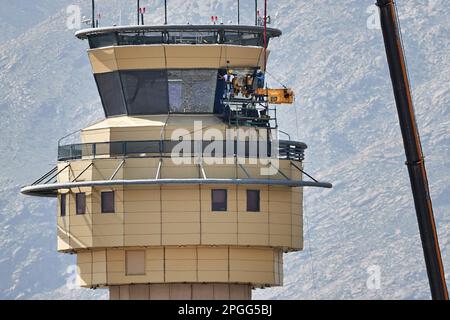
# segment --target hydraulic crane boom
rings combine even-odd
[[[410,87],[397,16],[396,7],[393,0],[377,0],[377,4],[380,9],[380,16],[387,56],[394,92],[404,144],[411,184],[424,254],[432,297],[435,300],[448,300],[448,294],[443,266],[429,189],[424,159],[418,128],[416,122]]]

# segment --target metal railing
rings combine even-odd
[[[282,140],[275,142],[243,142],[234,141],[234,144],[226,141],[166,141],[132,141],[110,142],[79,144],[64,145],[58,147],[58,161],[76,160],[86,158],[109,158],[132,157],[172,157],[175,147],[183,149],[175,156],[184,157],[192,157],[198,155],[199,151],[203,154],[207,148],[216,147],[210,156],[214,157],[232,157],[236,156],[250,158],[267,158],[272,156],[272,150],[278,150],[278,159],[300,161],[304,161],[304,152],[307,147],[305,143]]]

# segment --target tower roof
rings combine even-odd
[[[253,46],[264,47],[264,27],[258,26],[230,25],[169,25],[151,26],[135,25],[133,26],[119,26],[100,28],[91,28],[78,31],[75,36],[80,39],[88,39],[91,48],[96,48],[110,46],[133,45],[160,44],[225,44],[247,46]],[[278,37],[282,35],[281,30],[273,28],[267,28],[267,39]]]

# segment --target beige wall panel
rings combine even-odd
[[[124,179],[128,180],[141,179],[155,179],[156,177],[157,171],[157,167],[149,167],[145,168],[126,168],[124,172]]]
[[[247,272],[241,271],[231,271],[230,274],[230,282],[246,283],[261,284],[270,284],[276,282],[274,281],[275,279],[274,272],[267,272],[245,271]]]
[[[170,298],[170,287],[166,285],[156,284],[155,285],[151,285],[150,290],[150,299],[153,300],[169,300]]]
[[[95,285],[103,286],[104,285],[107,283],[107,277],[106,273],[93,273],[92,276],[92,284]]]
[[[180,201],[190,201],[197,200],[199,197],[199,187],[197,186],[193,186],[188,189],[185,188],[187,187],[163,187],[162,192],[162,200],[165,201],[171,201],[175,200]]]
[[[107,267],[108,272],[115,273],[125,274],[125,260],[121,261],[109,261],[109,259],[108,258]]]
[[[256,261],[272,260],[273,258],[274,250],[272,249],[247,248],[235,248],[231,247],[230,250],[230,259],[237,260],[258,260]]]
[[[234,68],[239,67],[257,67],[260,59],[260,56],[263,50],[262,48],[254,47],[250,47],[232,46],[228,45],[222,47],[222,54],[220,63],[222,68],[227,68],[228,65]]]
[[[109,127],[104,129],[93,130],[85,131],[83,130],[81,133],[81,140],[83,144],[92,143],[98,143],[110,141],[110,131]],[[101,148],[99,151],[102,150]]]
[[[109,214],[96,213],[92,215],[92,221],[94,226],[111,225],[116,225],[123,224],[124,220],[124,215],[116,212],[117,213],[107,213]],[[117,206],[116,204],[116,208],[117,210]]]
[[[228,270],[224,271],[199,271],[198,274],[198,282],[207,282],[212,283],[210,282],[219,283],[225,283],[229,281],[228,276]]]
[[[110,139],[110,141],[148,141],[155,140],[155,135],[153,131],[144,131],[140,130],[128,131],[120,131],[114,128],[111,128]]]
[[[237,223],[202,223],[202,233],[209,234],[237,234],[238,230],[238,226]]]
[[[107,268],[106,267],[106,261],[101,261],[103,262],[94,262],[92,265],[92,272],[95,273],[106,273]]]
[[[180,201],[173,199],[174,200],[163,201],[162,203],[163,217],[167,211],[168,215],[170,215],[183,212],[184,213],[195,212],[197,216],[198,217],[200,213],[200,203],[197,199],[197,201],[182,200]]]
[[[150,295],[149,294],[149,287],[146,285],[132,285],[129,287],[130,299],[131,300],[149,300]]]
[[[204,201],[203,203],[202,201],[202,211],[201,215],[202,223],[216,223],[220,224],[225,223],[225,224],[230,223],[236,224],[238,219],[237,217],[237,213],[228,211],[226,212],[211,212],[211,203],[209,200],[208,202]]]
[[[96,251],[92,251],[92,261],[95,262],[106,262],[106,250],[94,250]]]
[[[213,300],[214,298],[214,286],[211,284],[193,284],[192,287],[192,300]]]
[[[161,245],[161,238],[160,234],[156,234],[158,235],[125,235],[124,238],[124,245],[127,246],[136,246]]]
[[[257,224],[255,225],[263,224],[267,225],[269,220],[269,214],[264,212],[249,212],[239,210],[238,218],[239,224],[243,223],[244,224]]]
[[[92,274],[88,273],[85,273],[81,274],[77,274],[76,279],[78,286],[88,288],[92,286]]]
[[[70,241],[69,237],[59,237],[58,235],[57,240],[57,251],[63,251],[68,250],[72,248],[70,245]]]
[[[146,250],[146,255],[147,261],[154,260],[160,260],[164,259],[164,249],[162,248],[151,248]]]
[[[175,167],[163,167],[161,171],[161,178],[163,179],[176,178],[180,179],[185,178],[185,179],[194,178],[200,178],[201,174],[198,167],[190,166],[179,166]]]
[[[161,223],[161,216],[160,212],[152,213],[148,212],[144,213],[131,213],[127,211],[125,215],[125,224],[159,224]]]
[[[152,272],[159,271],[164,271],[164,261],[163,259],[157,260],[153,260],[155,259],[149,260],[147,258],[146,265],[146,273],[149,274]]]
[[[160,201],[160,196],[159,187],[143,189],[130,189],[127,187],[124,191],[124,198],[126,202],[145,201]],[[127,165],[127,170],[129,169]],[[143,188],[145,187],[140,187]]]
[[[193,234],[163,234],[162,239],[162,245],[173,246],[180,245],[192,245],[199,244],[200,242],[200,236],[197,232]]]
[[[171,224],[175,224],[184,223],[188,224],[188,226],[192,227],[193,223],[194,224],[199,227],[200,223],[200,214],[198,211],[193,213],[191,212],[171,212],[163,211],[162,216],[162,221],[164,225],[162,230],[167,230],[167,228],[171,228]]]
[[[161,225],[159,224],[126,224],[125,223],[124,228],[125,235],[160,235],[161,231]]]
[[[86,248],[88,248],[92,247],[93,243],[92,237],[90,235],[89,237],[73,236],[71,234],[70,241],[70,246],[75,249]]]
[[[238,227],[238,232],[240,235],[243,234],[265,235],[267,235],[269,231],[269,226],[267,222],[265,223],[254,223],[250,222],[250,223],[239,222]]]
[[[300,250],[303,250],[303,237],[297,237],[293,236],[292,239],[293,248]]]
[[[235,178],[236,176],[236,168],[233,166],[221,167],[223,166],[207,166],[205,170],[208,177],[209,178]]]
[[[251,300],[252,296],[252,292],[250,287],[239,285],[230,285],[230,299],[235,300]]]
[[[196,282],[197,280],[197,276],[196,271],[168,271],[166,270],[165,274],[165,278],[167,283],[177,283],[192,282]]]
[[[146,213],[150,214],[155,213],[159,213],[161,209],[160,208],[160,202],[159,200],[157,201],[127,201],[124,203],[126,212],[127,213],[125,216],[129,213]]]
[[[89,251],[85,251],[81,252],[78,252],[77,255],[77,264],[80,263],[92,263],[92,253]]]
[[[119,291],[120,299],[123,300],[129,300],[129,286],[127,285],[122,285],[124,286],[119,286]]]
[[[230,260],[230,271],[244,271],[253,272],[251,271],[260,272],[273,272],[274,270],[274,260],[273,258],[270,260],[266,260],[262,261],[252,260],[253,261],[247,260]]]
[[[292,225],[290,224],[271,224],[270,227],[270,235],[283,235],[290,236],[292,232]]]
[[[165,251],[165,258],[169,260],[190,260],[197,259],[197,252],[195,247],[187,247],[185,248],[166,248]]]
[[[123,246],[123,234],[119,234],[121,235],[111,235],[93,236],[92,241],[94,246],[97,247],[119,247]]]
[[[172,69],[193,69],[197,68],[214,69],[219,69],[219,63],[218,59],[214,58],[173,58],[167,57],[167,68]]]
[[[131,70],[154,69],[164,69],[166,66],[166,62],[163,56],[160,58],[147,58],[125,59],[118,59],[117,62],[117,66],[119,70]]]
[[[193,234],[200,235],[200,224],[198,223],[164,223],[162,226],[162,231],[164,236],[172,235]]]
[[[115,224],[113,225],[94,225],[93,230],[93,235],[96,239],[97,238],[101,236],[116,236],[123,235],[124,229],[124,225],[122,224]]]
[[[117,286],[110,286],[109,289],[109,299],[112,300],[120,300],[120,288]]]
[[[156,168],[157,167],[159,163],[159,159],[149,158],[128,158],[126,162],[125,166],[127,169],[136,168],[145,168],[152,167]],[[155,190],[159,190],[159,188],[150,186],[127,186],[126,189],[129,190],[144,190],[142,191],[157,189]]]
[[[215,234],[209,234],[203,233],[202,236],[202,244],[205,245],[237,245],[238,243],[238,237],[237,233],[231,234],[219,234],[213,233]]]
[[[245,246],[268,246],[269,242],[269,235],[249,234],[240,234],[242,233],[238,234],[238,245]]]
[[[272,197],[269,203],[269,210],[270,212],[283,213],[290,213],[291,211],[291,205],[290,201],[286,202],[272,201]]]
[[[88,225],[84,225],[86,226],[71,226],[70,231],[70,235],[73,237],[79,237],[77,236],[87,237],[92,236],[93,229],[92,226]]]
[[[289,224],[289,226],[292,222],[292,215],[289,213],[283,213],[271,212],[269,215],[269,223],[272,224]]]
[[[109,72],[117,70],[117,66],[116,61],[115,52],[114,48],[107,48],[105,49],[100,49],[88,50],[88,54],[91,64],[94,73],[98,73]]]
[[[198,270],[201,271],[228,271],[228,260],[198,260]]]
[[[197,250],[197,256],[199,260],[208,260],[212,259],[219,260],[227,260],[228,258],[228,248],[226,247],[218,248],[220,247],[198,247]]]
[[[171,284],[169,288],[170,292],[170,300],[191,300],[192,298],[192,290],[191,286],[187,285],[179,284],[173,284],[172,286]]]
[[[118,249],[107,249],[107,260],[110,261],[124,261],[125,259],[125,255],[124,250]]]
[[[271,234],[269,238],[270,240],[269,246],[288,248],[295,248],[294,243],[293,245],[292,239],[293,239],[291,235],[281,235]]]
[[[229,300],[230,298],[230,288],[229,284],[214,284],[214,300]]]
[[[116,54],[117,59],[123,59],[144,58],[164,58],[164,47],[160,45],[147,45],[145,46],[121,46],[115,48]]]

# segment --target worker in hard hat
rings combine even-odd
[[[233,70],[229,69],[224,77],[224,78],[226,85],[226,91],[227,97],[228,99],[232,97],[234,97],[234,81],[236,77],[235,76],[233,72]]]

